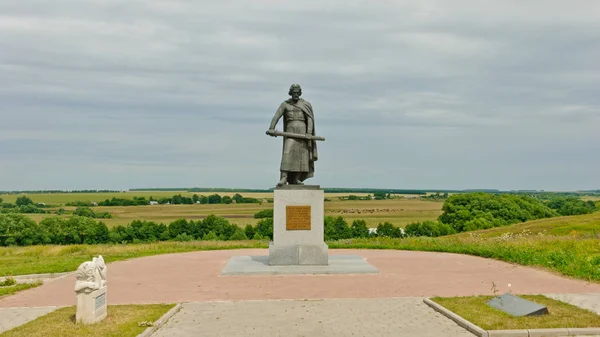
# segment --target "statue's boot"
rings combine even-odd
[[[281,176],[280,180],[277,185],[277,187],[280,187],[286,184],[287,182],[287,172],[281,172]]]

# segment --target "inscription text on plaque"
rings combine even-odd
[[[311,230],[311,205],[307,206],[286,206],[286,230]]]

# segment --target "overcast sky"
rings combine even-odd
[[[302,1],[51,0],[0,0],[0,190],[29,189],[121,189],[151,187],[210,187],[271,188],[279,180],[282,139],[265,136],[270,121],[292,83],[299,83],[315,111],[316,132],[327,140],[320,143],[315,177],[305,182],[330,187],[417,188],[462,189],[477,188],[567,190],[600,188],[600,0],[524,0]]]

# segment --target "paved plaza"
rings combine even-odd
[[[600,284],[569,278],[537,268],[526,267],[478,257],[457,254],[384,250],[329,250],[332,257],[359,256],[379,272],[368,274],[226,275],[222,273],[230,262],[249,256],[268,255],[268,251],[260,249],[205,251],[161,255],[108,263],[109,305],[154,303],[183,303],[182,309],[152,336],[441,336],[474,336],[422,302],[424,297],[445,296],[491,295],[492,281],[496,284],[500,293],[507,291],[510,282],[512,292],[518,294],[546,294],[569,303],[598,312],[600,307]],[[42,286],[0,299],[0,331],[10,329],[51,311],[58,307],[75,305],[74,275],[50,280]]]
[[[207,336],[292,336],[321,337],[371,336],[386,337],[396,336],[451,337],[472,337],[472,334],[424,304],[422,298],[397,298],[393,299],[332,299],[305,301],[295,300],[194,303],[184,304],[180,312],[152,336],[161,337]]]

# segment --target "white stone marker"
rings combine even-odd
[[[92,324],[107,318],[107,282],[106,278],[107,268],[102,256],[100,254],[98,257],[94,257],[92,261],[87,261],[81,264],[75,273],[76,277],[75,291],[77,298],[76,323]]]
[[[317,186],[296,185],[292,187],[285,186],[274,190],[273,240],[269,248],[269,265],[328,265],[328,247],[324,241],[324,191]]]

